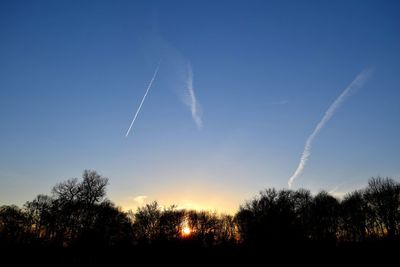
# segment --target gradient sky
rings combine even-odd
[[[266,187],[287,188],[287,181],[297,167],[306,140],[331,104],[362,70],[373,69],[373,75],[359,91],[347,99],[314,140],[310,158],[302,174],[295,180],[293,188],[305,187],[315,192],[323,188],[338,195],[365,186],[371,176],[390,176],[397,179],[400,175],[400,6],[399,1],[0,1],[0,204],[21,204],[41,193],[49,194],[52,186],[68,178],[80,177],[84,169],[92,169],[109,178],[108,197],[126,210],[156,199],[164,206],[175,203],[183,207],[231,212]],[[203,127],[199,128],[192,117],[190,107],[184,104],[189,64],[193,72],[193,86],[201,111]],[[130,135],[124,136],[160,59],[160,68]]]

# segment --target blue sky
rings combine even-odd
[[[213,209],[230,212],[266,187],[284,188],[297,166],[306,140],[331,104],[359,73],[366,69],[373,69],[373,74],[363,87],[345,101],[315,139],[309,160],[303,172],[295,181],[293,188],[305,187],[315,192],[321,189],[332,190],[339,194],[364,186],[372,175],[390,176],[397,179],[400,175],[400,120],[400,4],[395,1],[95,1],[0,1],[0,204],[22,204],[39,193],[49,193],[53,185],[68,178],[79,177],[84,169],[93,169],[110,178],[108,197],[126,209],[154,200],[166,205],[175,203],[183,207]],[[190,107],[186,103],[189,64],[193,72],[193,87],[201,112],[203,127],[199,128],[192,117]],[[160,68],[130,135],[125,139],[126,131],[160,59]]]

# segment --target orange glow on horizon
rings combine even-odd
[[[156,200],[161,208],[176,205],[178,210],[186,210],[207,211],[233,215],[237,212],[240,205],[246,200],[252,197],[253,192],[245,193],[240,189],[233,187],[229,191],[224,183],[215,184],[214,177],[207,171],[197,171],[181,169],[173,169],[167,168],[156,172],[156,175],[162,182],[142,186],[131,191],[127,190],[122,193],[116,192],[108,195],[125,211],[131,210],[136,211],[138,207],[142,207]]]
[[[239,203],[233,202],[223,202],[219,199],[211,200],[210,202],[210,198],[204,200],[195,197],[191,199],[192,198],[184,198],[176,197],[179,200],[174,201],[175,197],[170,196],[166,197],[160,197],[157,201],[161,209],[170,207],[171,205],[175,205],[177,210],[188,210],[203,211],[214,212],[233,215],[237,212],[237,208],[239,205]],[[153,202],[152,198],[141,203],[136,202],[130,197],[124,199],[117,202],[123,211],[130,211],[128,210],[136,211],[138,207],[142,207]],[[218,202],[218,205],[214,204]]]

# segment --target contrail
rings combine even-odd
[[[187,68],[188,75],[187,78],[186,83],[187,93],[187,97],[185,100],[185,104],[188,105],[191,110],[192,117],[196,124],[199,129],[203,127],[202,119],[200,113],[201,113],[200,109],[201,109],[199,104],[196,98],[193,86],[193,73],[192,68],[190,63],[188,63]]]
[[[126,136],[127,137],[130,132],[131,129],[139,113],[142,106],[149,91],[156,76],[158,72],[160,66],[161,60],[160,60],[153,75],[151,80],[150,81],[148,85],[145,93],[137,110],[129,127],[127,131]]]
[[[315,138],[319,133],[326,123],[331,119],[335,112],[341,105],[345,100],[348,97],[358,89],[362,87],[372,72],[369,70],[364,70],[352,81],[330,106],[323,116],[310,136],[307,138],[302,155],[301,156],[299,164],[293,175],[289,178],[288,183],[290,189],[293,183],[293,182],[302,172],[308,160],[311,153],[310,152],[313,142]]]

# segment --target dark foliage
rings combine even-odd
[[[268,189],[260,193],[257,197],[241,206],[235,216],[225,215],[203,211],[181,210],[174,206],[162,208],[155,202],[146,205],[134,211],[124,212],[105,197],[108,180],[95,172],[86,170],[81,180],[75,178],[60,183],[53,187],[51,196],[40,195],[20,208],[16,206],[0,206],[0,248],[4,251],[12,249],[34,251],[38,249],[54,250],[54,255],[71,263],[78,261],[92,261],[95,257],[81,251],[96,251],[97,259],[101,259],[99,251],[107,252],[146,255],[154,252],[190,255],[196,251],[204,253],[229,255],[233,259],[257,252],[270,251],[264,248],[302,248],[322,250],[328,248],[337,251],[359,250],[364,251],[370,247],[398,248],[400,241],[400,184],[389,178],[371,178],[366,189],[351,192],[340,201],[323,190],[313,197],[308,190],[300,189],[296,191]]]

